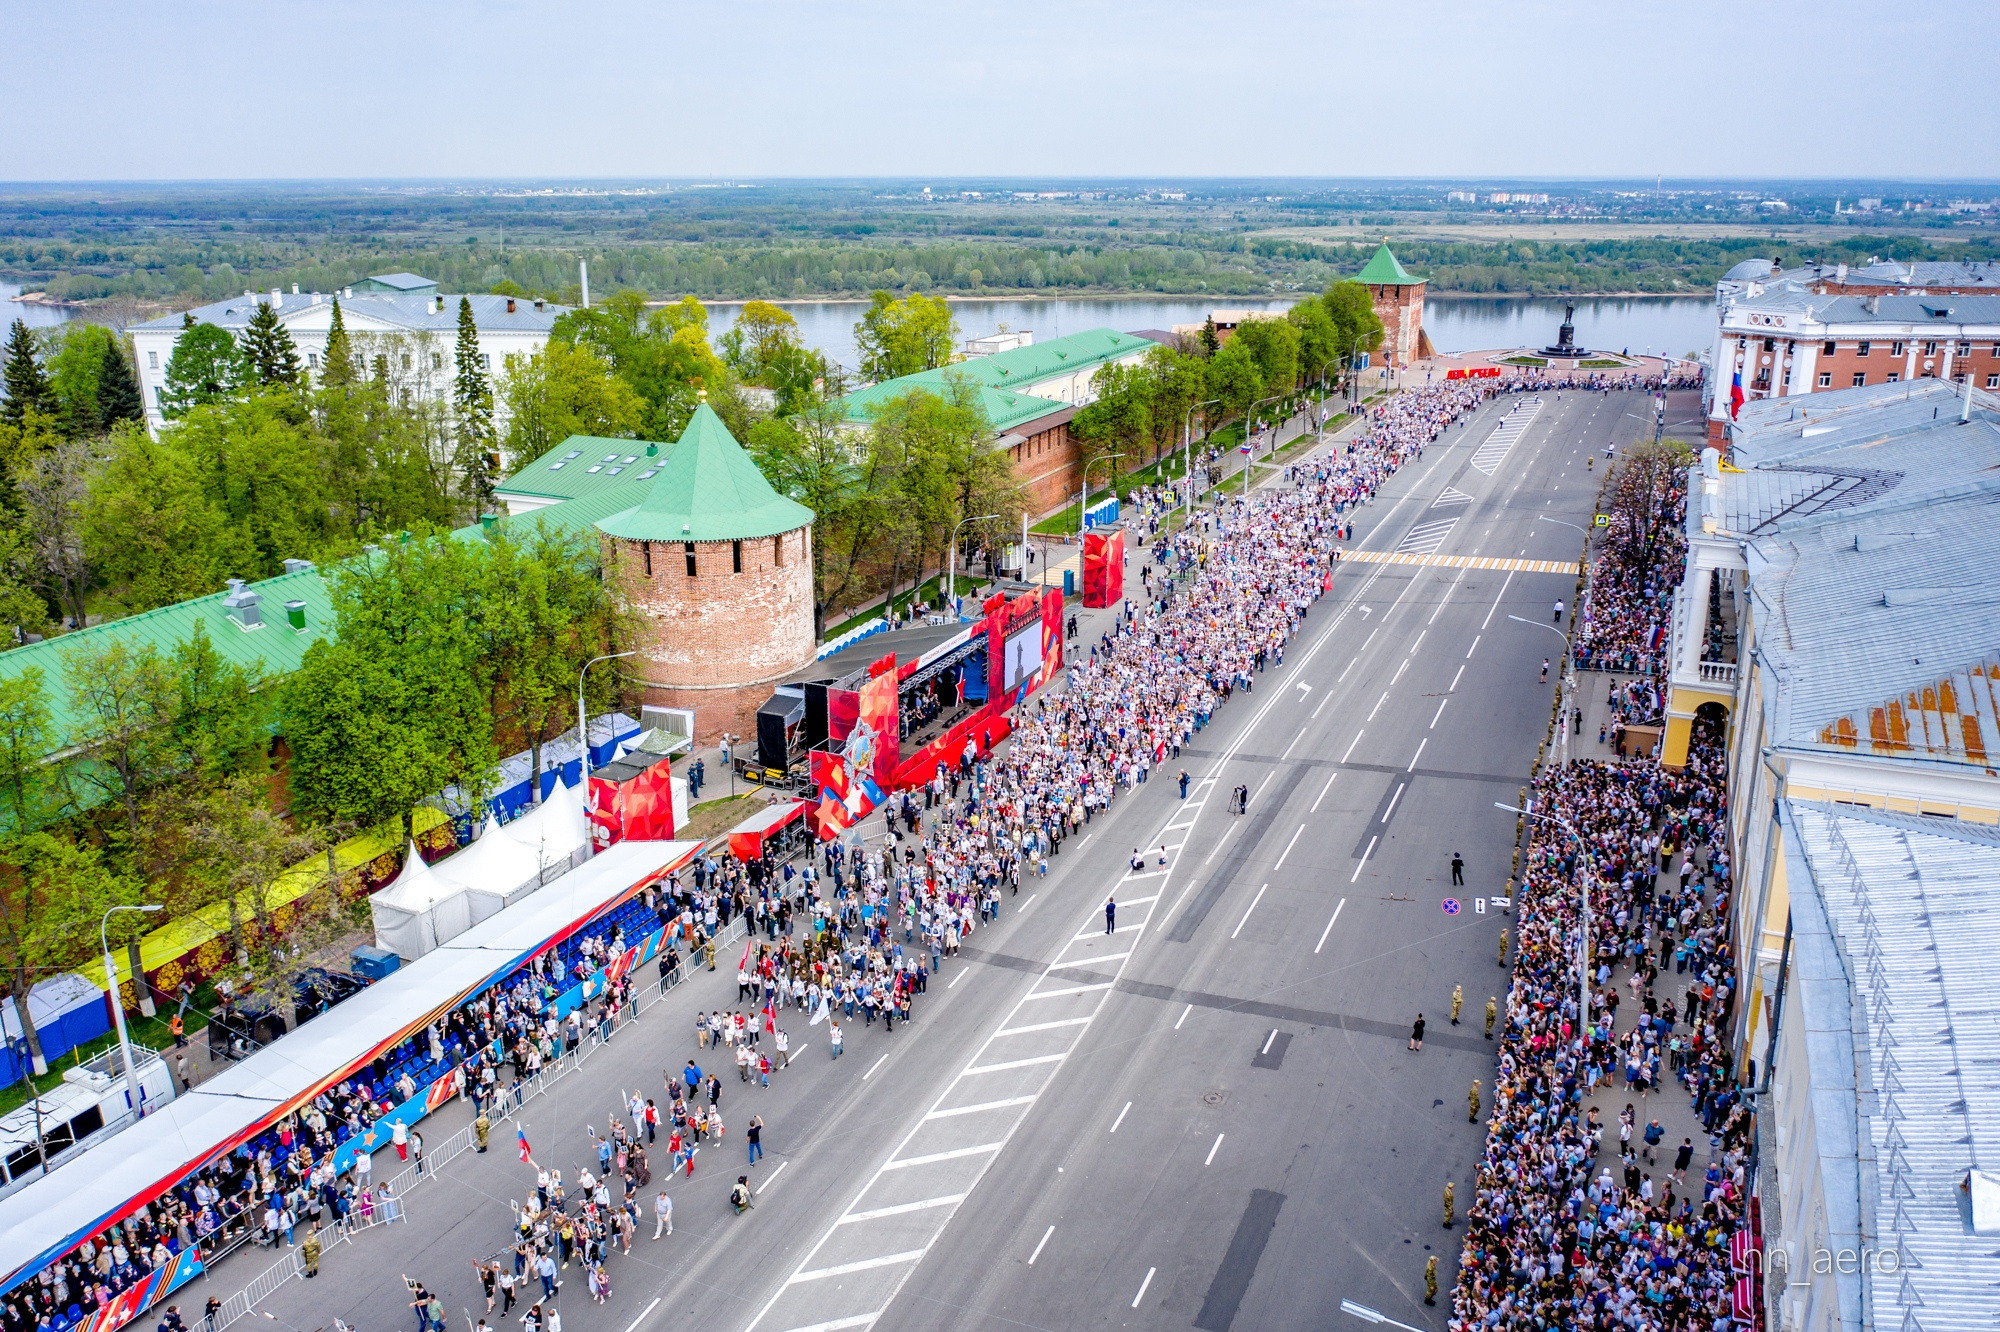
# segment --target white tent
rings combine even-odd
[[[393,883],[369,897],[378,946],[393,950],[406,960],[415,960],[470,927],[472,923],[471,908],[464,885],[445,879],[430,870],[413,841],[407,849],[405,865]]]
[[[576,788],[566,786],[558,775],[548,797],[529,812],[502,829],[503,835],[526,847],[536,856],[543,883],[582,862],[590,838],[590,824],[582,796]]]
[[[541,866],[537,851],[503,834],[496,819],[490,815],[476,840],[432,869],[433,877],[466,889],[471,923],[481,922],[541,886]]]

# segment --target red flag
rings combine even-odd
[[[739,972],[747,970],[750,961],[752,942],[751,938],[746,937],[746,944],[743,955],[739,963]]]
[[[771,1004],[767,1003],[762,1010],[764,1021],[764,1029],[767,1034],[775,1032],[775,1013]]]

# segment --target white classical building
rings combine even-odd
[[[449,397],[455,368],[454,355],[460,296],[436,292],[435,284],[410,274],[394,274],[367,279],[338,293],[257,291],[187,311],[196,322],[213,324],[239,337],[260,305],[271,304],[296,344],[309,374],[317,377],[337,298],[345,327],[367,365],[380,365],[398,396],[408,403]],[[509,356],[530,356],[545,345],[555,320],[569,308],[526,297],[470,294],[483,366],[496,381]],[[156,431],[165,419],[162,408],[168,364],[187,317],[176,313],[131,328],[150,430]],[[496,422],[503,425],[504,407],[496,401]]]

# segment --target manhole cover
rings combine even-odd
[[[1226,1100],[1227,1092],[1222,1089],[1213,1089],[1204,1092],[1201,1099],[1209,1106],[1218,1106]]]

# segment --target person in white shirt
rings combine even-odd
[[[653,1239],[658,1240],[663,1232],[670,1236],[672,1232],[672,1203],[670,1197],[663,1190],[656,1194],[655,1207],[656,1227]]]

